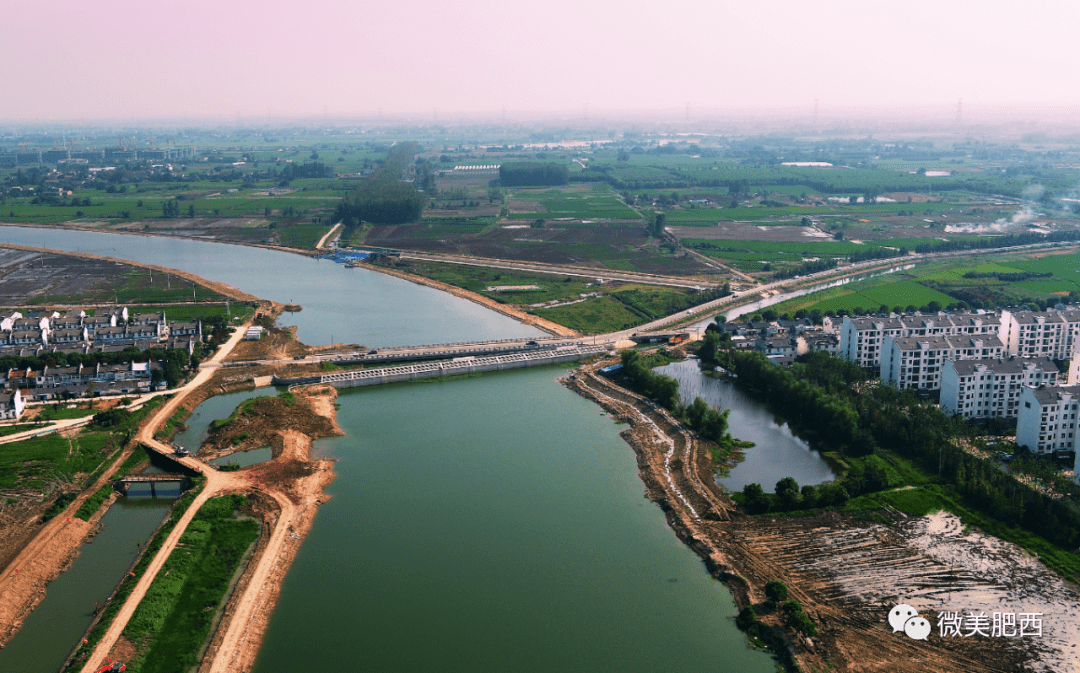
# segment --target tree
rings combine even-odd
[[[771,580],[764,586],[764,592],[767,598],[773,603],[774,607],[788,599],[789,593],[788,589],[784,583],[778,580]]]
[[[658,238],[662,236],[664,231],[666,220],[666,213],[658,212],[656,213],[652,213],[649,217],[647,230],[649,235],[653,237]]]
[[[775,488],[775,493],[780,501],[781,507],[785,510],[795,509],[799,506],[801,499],[800,497],[799,486],[795,479],[791,477],[785,477],[776,483]]]
[[[760,484],[756,483],[751,483],[744,486],[742,493],[744,500],[744,505],[749,513],[756,514],[768,512],[770,504],[769,500]]]
[[[749,630],[757,621],[757,616],[756,612],[752,606],[748,605],[741,610],[736,619],[736,624],[739,629],[745,631]]]
[[[801,218],[800,223],[801,226],[808,227],[812,226],[813,223],[812,220],[808,217],[805,216]]]

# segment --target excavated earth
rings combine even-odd
[[[1075,670],[1068,666],[1047,666],[1052,657],[1036,658],[1044,645],[1021,639],[974,637],[938,637],[936,613],[926,608],[920,613],[936,627],[927,641],[914,640],[890,628],[886,616],[893,605],[932,586],[946,592],[952,587],[992,587],[996,578],[956,567],[918,541],[918,517],[892,527],[830,512],[798,518],[748,516],[715,484],[710,456],[688,429],[661,408],[596,374],[596,370],[615,361],[606,360],[579,368],[562,380],[566,386],[601,405],[612,417],[631,426],[621,434],[634,451],[649,497],[661,507],[676,535],[702,557],[709,572],[729,585],[740,608],[754,604],[760,620],[779,630],[802,670],[823,670],[901,672],[1011,672],[1037,670]],[[819,629],[814,639],[794,635],[765,605],[764,584],[773,579],[783,581]]]

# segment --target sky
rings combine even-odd
[[[1080,87],[1074,85],[1080,59],[1076,43],[1080,4],[1074,1],[926,0],[886,3],[863,0],[663,0],[544,0],[365,1],[361,0],[171,0],[164,2],[121,0],[7,0],[0,16],[5,28],[0,43],[0,121],[214,118],[267,118],[408,115],[437,120],[459,114],[618,112],[748,109],[812,110],[816,98],[822,112],[855,108],[953,108],[961,98],[966,110],[986,106],[1067,108],[1080,105]]]

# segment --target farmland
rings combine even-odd
[[[900,278],[895,274],[868,279],[795,298],[771,307],[779,315],[818,311],[823,315],[843,311],[852,312],[858,309],[875,312],[883,305],[889,310],[921,309],[935,302],[942,307],[963,303],[974,308],[990,308],[1025,303],[1039,306],[1080,295],[1080,262],[1075,249],[1065,249],[1052,254],[993,256],[973,256],[971,266],[954,266],[955,262],[934,262],[922,264],[903,272]],[[1046,278],[1011,280],[1012,274],[1053,274]],[[970,273],[977,277],[964,277]]]

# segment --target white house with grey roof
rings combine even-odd
[[[1007,312],[1003,314],[1005,329],[1004,338],[1009,354],[1023,357],[1034,357],[1041,356],[1056,359],[1069,359],[1077,340],[1077,335],[1080,330],[1080,310],[1070,309],[1069,310],[1040,312],[1023,311]]]
[[[911,315],[891,314],[887,317],[875,317],[853,318],[846,315],[840,328],[840,355],[863,368],[879,368],[884,354],[885,338],[981,335],[1002,337],[1002,317],[994,313],[918,314]]]
[[[946,360],[942,368],[940,402],[942,410],[951,414],[960,414],[967,418],[1016,417],[1022,388],[1059,384],[1058,369],[1049,358],[992,358],[969,360]]]
[[[913,388],[925,390],[935,390],[940,387],[942,370],[946,360],[963,360],[1001,357],[1005,346],[997,336],[986,335],[966,336],[936,336],[886,337],[882,349],[883,353],[880,366],[880,376],[884,382],[900,389]]]
[[[1038,388],[1024,388],[1021,394],[1017,420],[1017,444],[1039,454],[1048,454],[1060,451],[1075,451],[1076,445],[1078,412],[1080,412],[1080,386],[1062,387],[1045,386]]]

